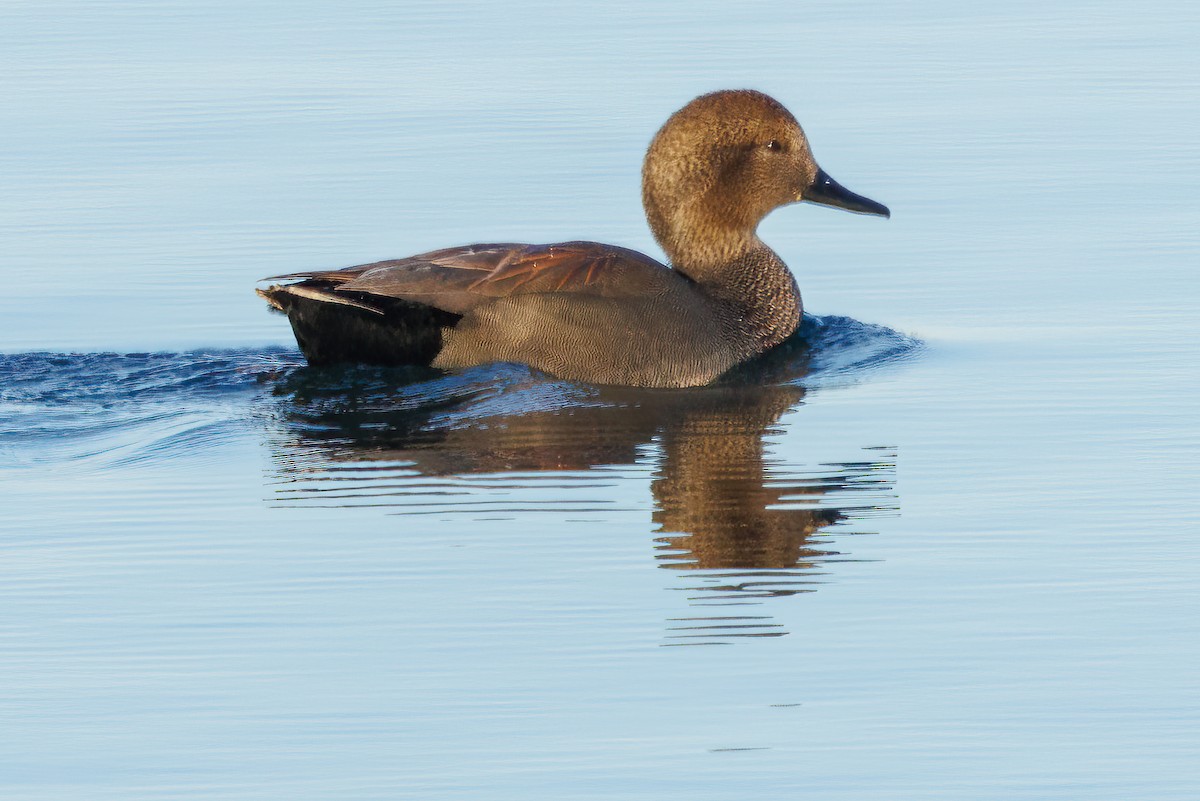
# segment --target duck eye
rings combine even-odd
[[[766,148],[771,151],[778,152],[783,150],[783,146],[778,140],[772,139],[766,143]]]

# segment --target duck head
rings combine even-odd
[[[652,232],[672,262],[683,269],[731,262],[750,249],[761,246],[755,232],[762,219],[779,206],[805,201],[861,213],[889,217],[891,212],[881,204],[846,190],[818,167],[803,130],[786,108],[769,96],[753,90],[729,90],[699,96],[670,117],[652,140],[644,161],[642,177],[643,202]]]

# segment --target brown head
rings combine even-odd
[[[790,112],[771,97],[753,90],[727,90],[699,96],[670,117],[650,143],[643,166],[642,196],[648,220],[657,241],[677,267],[707,266],[730,262],[758,244],[755,231],[762,218],[778,207],[803,200],[862,213],[890,216],[887,207],[843,189],[818,167],[804,133]]]

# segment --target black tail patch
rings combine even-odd
[[[311,280],[292,285],[274,286],[258,291],[273,307],[287,315],[300,349],[310,364],[360,363],[390,366],[409,365],[428,365],[442,349],[442,328],[455,325],[460,316],[400,299],[354,293],[335,292],[327,281]]]

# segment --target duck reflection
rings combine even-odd
[[[797,465],[769,457],[766,443],[784,414],[800,405],[805,391],[795,381],[807,365],[803,350],[786,353],[781,364],[759,363],[751,376],[734,376],[724,385],[684,390],[643,390],[591,387],[547,380],[519,367],[493,367],[452,375],[396,369],[300,369],[276,383],[274,452],[281,479],[276,498],[287,505],[392,506],[405,513],[462,513],[516,516],[537,508],[559,512],[620,512],[608,501],[579,497],[613,479],[650,474],[656,560],[677,575],[668,588],[685,593],[690,612],[670,621],[664,645],[721,643],[744,637],[780,636],[786,632],[767,615],[714,607],[758,605],[816,588],[828,563],[845,559],[829,547],[826,528],[840,528],[893,507],[895,452],[873,448],[867,458],[837,464]]]
[[[686,572],[682,588],[692,607],[738,607],[764,604],[767,599],[814,591],[827,562],[850,560],[828,546],[824,529],[893,508],[895,453],[891,448],[871,448],[871,457],[860,461],[798,467],[767,458],[765,443],[781,416],[796,405],[800,398],[775,387],[768,391],[739,392],[720,398],[715,404],[687,409],[662,431],[662,463],[650,486],[655,502],[654,520],[663,536],[656,541],[660,566]],[[726,643],[731,638],[782,636],[788,632],[765,616],[723,614],[712,608],[709,613],[673,619],[666,645]]]

